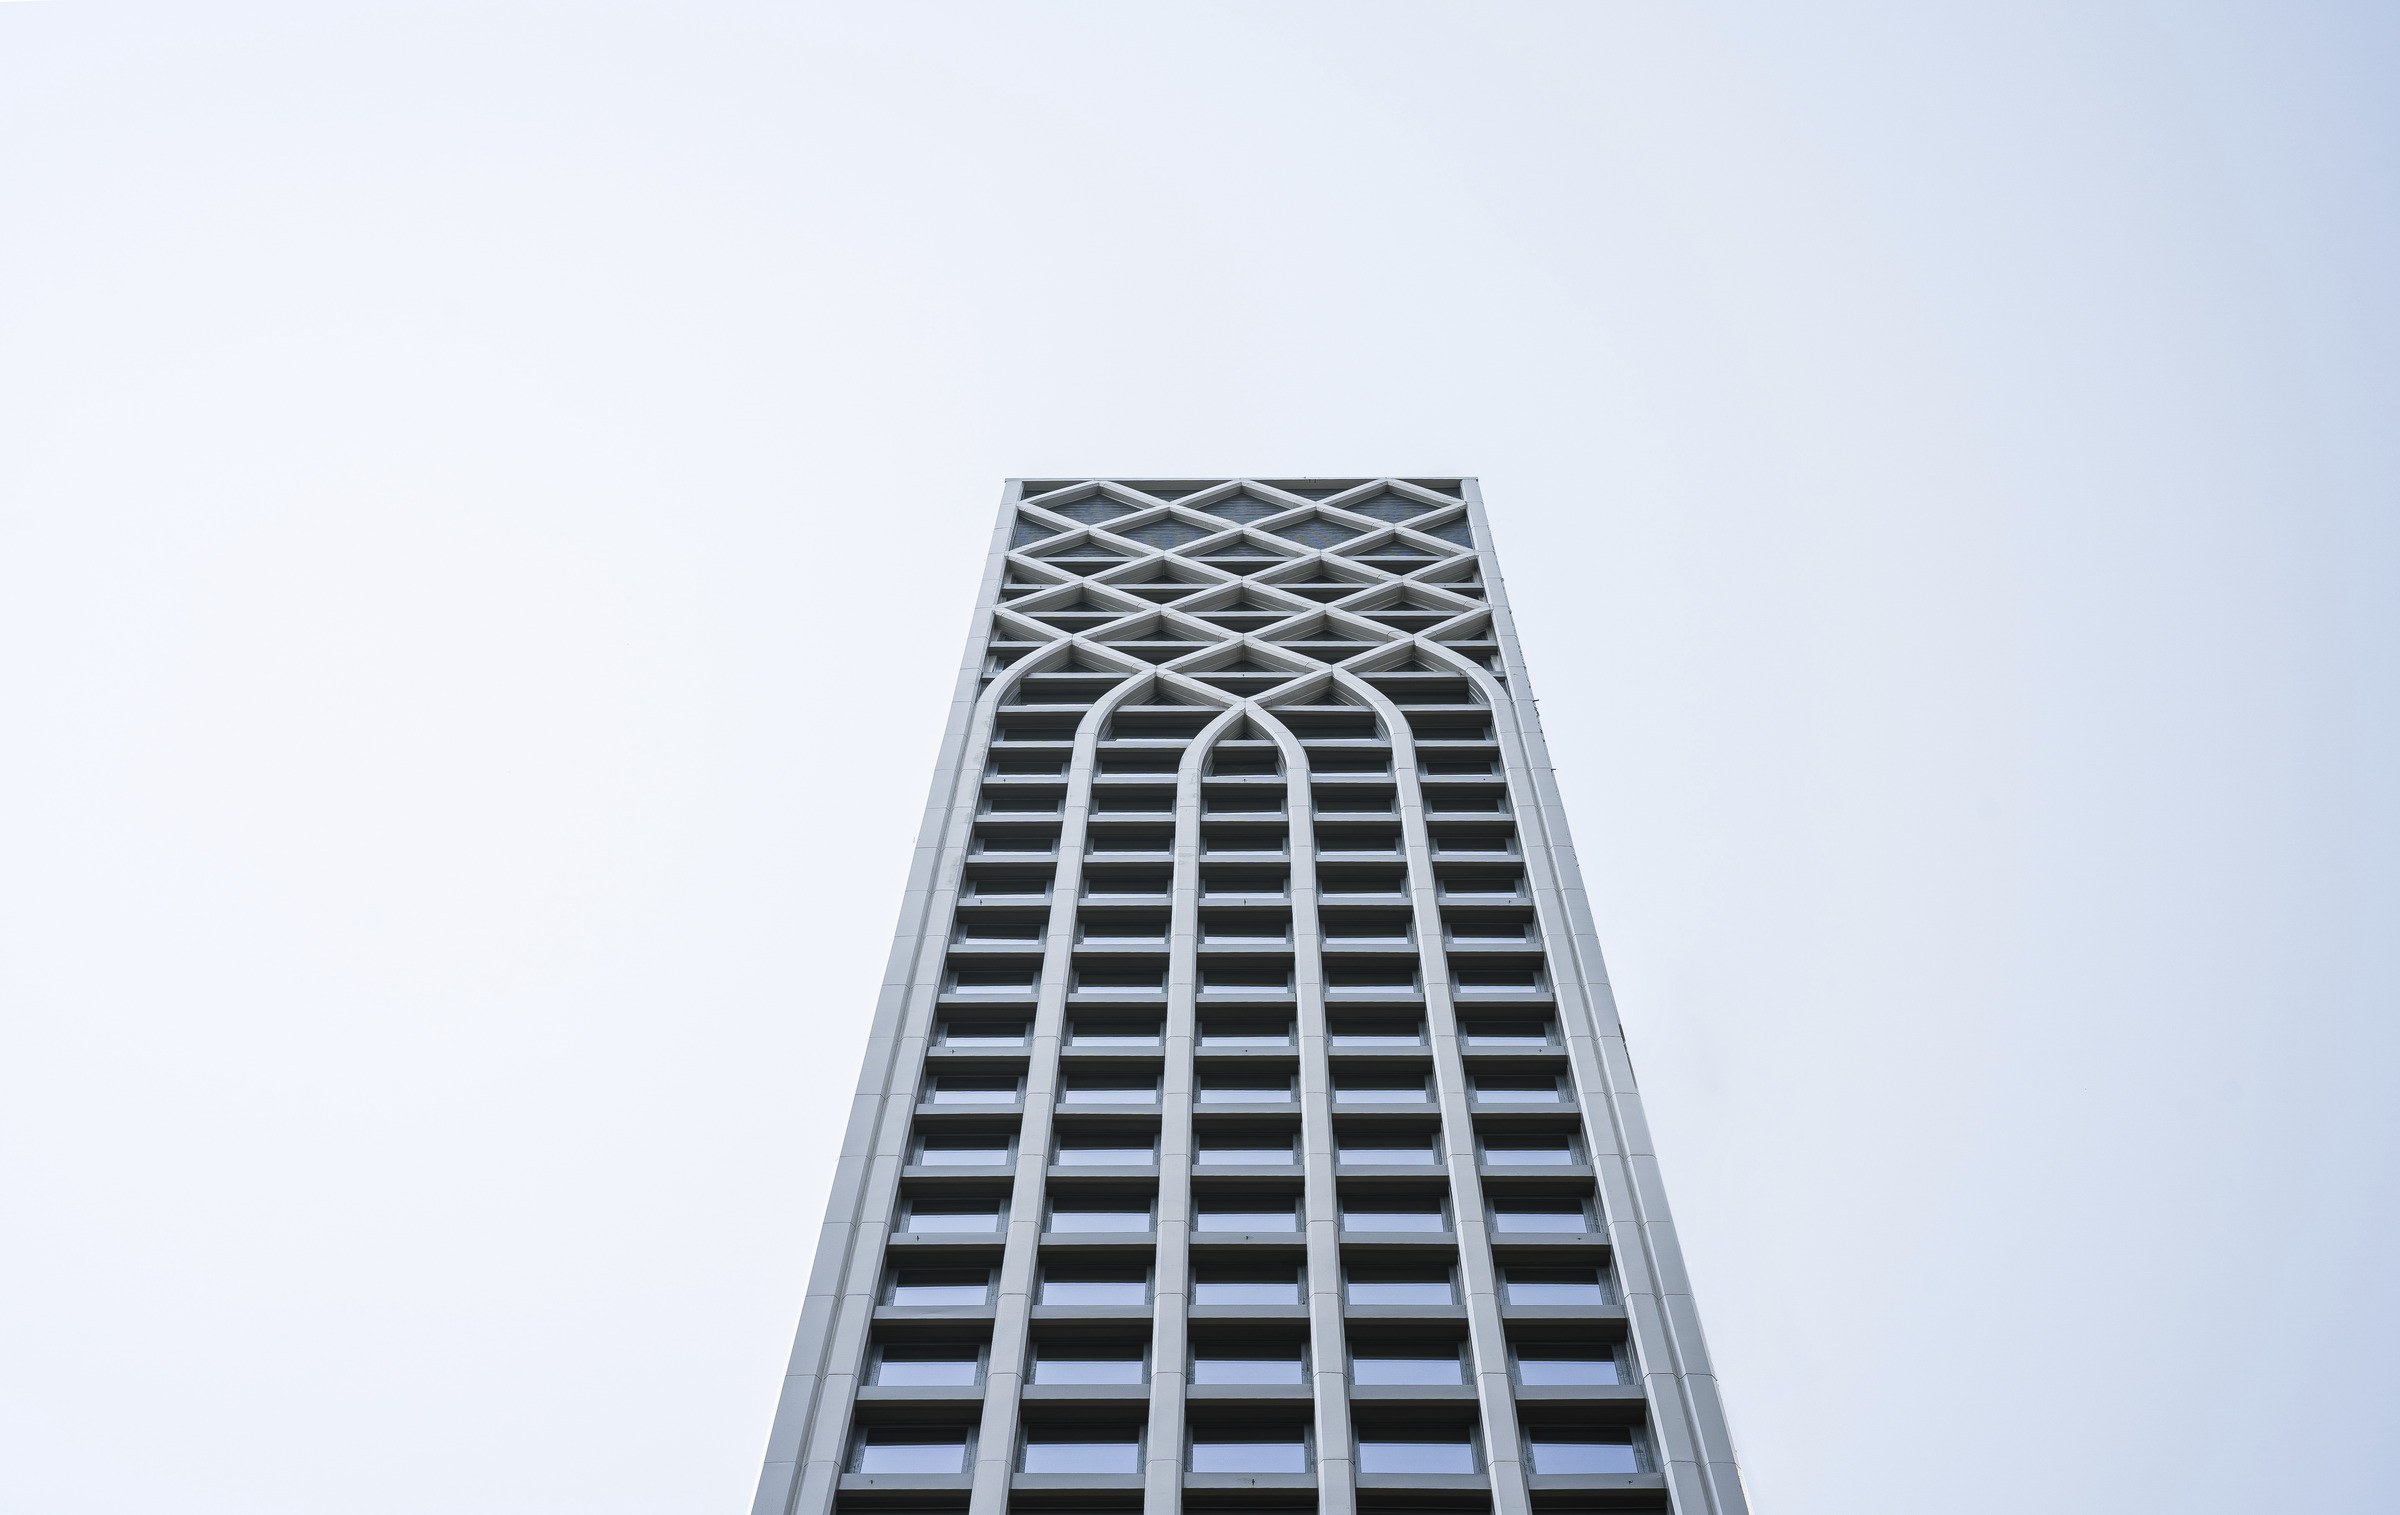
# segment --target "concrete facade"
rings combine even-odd
[[[753,1514],[1260,1511],[1641,1511],[1743,1515],[1745,1500],[1474,479],[1009,481]]]

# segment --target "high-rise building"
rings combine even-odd
[[[1747,1508],[1474,480],[1014,480],[1007,487],[753,1515],[1258,1512],[1641,1511],[1735,1515]]]

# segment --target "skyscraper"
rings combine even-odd
[[[1474,480],[1012,480],[1007,489],[753,1515],[1093,1512],[1661,1511],[1738,1515],[1746,1506]]]

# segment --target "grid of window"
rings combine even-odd
[[[1068,1507],[1161,1515],[1227,1501],[1273,1511],[1614,1509],[1736,1515],[1745,1508],[1667,1220],[1472,480],[1024,481],[1012,484],[928,829],[755,1515],[901,1509],[979,1515]]]

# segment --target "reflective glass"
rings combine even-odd
[[[1358,1469],[1361,1474],[1439,1475],[1476,1473],[1473,1443],[1466,1440],[1369,1439],[1363,1435],[1358,1442]]]
[[[1521,1351],[1518,1356],[1519,1381],[1529,1386],[1564,1386],[1617,1384],[1623,1382],[1618,1363],[1613,1357],[1592,1353]]]
[[[1348,1280],[1348,1296],[1354,1303],[1385,1305],[1448,1305],[1454,1300],[1448,1274],[1353,1273]]]
[[[1139,1472],[1139,1443],[1137,1439],[1039,1439],[1029,1435],[1024,1448],[1022,1470],[1029,1474],[1128,1474]]]
[[[1463,1382],[1462,1359],[1455,1352],[1442,1356],[1355,1356],[1352,1365],[1353,1382],[1363,1385],[1401,1386],[1412,1385],[1454,1385]]]
[[[1298,1304],[1301,1297],[1296,1274],[1264,1275],[1212,1274],[1202,1273],[1194,1282],[1194,1304],[1224,1306]]]
[[[1250,1232],[1293,1231],[1298,1228],[1297,1211],[1291,1208],[1275,1209],[1203,1209],[1195,1212],[1195,1230]]]
[[[1199,1356],[1193,1360],[1193,1383],[1205,1385],[1298,1385],[1304,1382],[1301,1359],[1296,1355],[1278,1357]]]
[[[1041,1285],[1040,1302],[1045,1304],[1125,1306],[1139,1306],[1148,1304],[1147,1280],[1143,1277],[1067,1277],[1045,1276]]]
[[[1346,1206],[1341,1215],[1342,1229],[1353,1231],[1410,1232],[1440,1232],[1446,1228],[1446,1218],[1440,1209],[1396,1208],[1369,1208]]]
[[[1147,1210],[1132,1210],[1117,1208],[1090,1208],[1059,1206],[1053,1208],[1049,1230],[1060,1233],[1141,1233],[1150,1230],[1151,1218]]]
[[[886,1387],[969,1387],[979,1382],[979,1359],[973,1348],[891,1346],[881,1350],[872,1382]]]
[[[1629,1431],[1585,1433],[1567,1436],[1543,1432],[1528,1437],[1534,1473],[1545,1476],[1632,1473],[1641,1471],[1639,1458]]]
[[[988,1272],[965,1273],[953,1271],[912,1270],[899,1273],[895,1278],[890,1297],[891,1304],[917,1307],[940,1306],[979,1306],[986,1302],[989,1279]]]
[[[918,1233],[989,1233],[999,1229],[1000,1211],[997,1203],[953,1204],[937,1202],[916,1202],[909,1207],[906,1230]]]
[[[1038,1350],[1034,1362],[1032,1381],[1038,1384],[1139,1385],[1145,1378],[1144,1360],[1138,1350],[1129,1350],[1120,1355],[1104,1355],[1096,1349],[1063,1346]]]
[[[1493,1229],[1500,1232],[1579,1233],[1589,1229],[1584,1211],[1579,1206],[1571,1209],[1560,1207],[1520,1208],[1499,1208],[1492,1212]]]
[[[1204,1440],[1195,1435],[1191,1452],[1191,1468],[1194,1473],[1251,1474],[1299,1474],[1308,1471],[1305,1441],[1297,1439],[1251,1440],[1246,1439]]]
[[[856,1461],[857,1471],[863,1474],[958,1474],[964,1470],[966,1443],[964,1434],[957,1431],[893,1427],[868,1429],[861,1433]]]
[[[1607,1293],[1595,1271],[1531,1271],[1511,1270],[1504,1275],[1503,1285],[1508,1303],[1519,1305],[1597,1305],[1607,1303]]]

